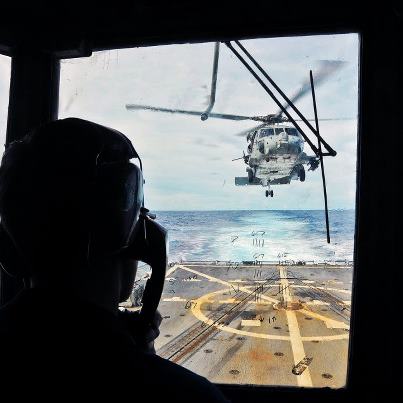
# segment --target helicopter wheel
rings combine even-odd
[[[251,183],[253,182],[254,178],[254,176],[252,170],[249,169],[247,172],[248,174],[248,182]]]
[[[273,197],[274,193],[272,189],[270,192],[269,192],[271,197]]]
[[[268,197],[269,195],[269,190],[266,190],[265,192],[265,196]]]
[[[304,182],[305,180],[305,170],[303,166],[301,166],[299,173],[299,178],[301,182]]]

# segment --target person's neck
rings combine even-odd
[[[83,301],[86,301],[115,315],[118,313],[119,299],[119,289],[117,281],[113,281],[114,279],[108,278],[107,281],[103,281],[98,277],[76,276],[73,278],[58,278],[40,277],[36,276],[36,277],[31,278],[28,284],[28,288],[39,289],[46,289],[52,292],[60,292],[72,298],[77,298]]]

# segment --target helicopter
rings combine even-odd
[[[275,195],[270,185],[288,184],[293,180],[305,181],[306,175],[304,164],[308,165],[311,172],[318,168],[320,162],[318,156],[309,156],[303,151],[305,141],[295,127],[282,123],[273,123],[248,132],[246,138],[248,143],[246,155],[244,151],[242,157],[233,159],[234,161],[242,159],[247,166],[246,171],[248,176],[244,177],[235,177],[235,186],[256,185],[261,185],[267,188],[265,192],[266,197]]]
[[[312,71],[309,78],[292,97],[288,98],[280,88],[239,41],[235,39],[236,49],[232,42],[223,42],[227,46],[258,82],[279,107],[278,112],[262,116],[245,116],[212,112],[216,96],[217,78],[220,42],[215,43],[210,99],[209,105],[205,111],[194,111],[135,104],[126,104],[126,110],[131,111],[140,110],[197,116],[203,121],[212,118],[240,121],[250,120],[260,122],[258,126],[244,131],[236,135],[246,137],[247,143],[247,153],[243,152],[243,156],[232,160],[243,160],[246,165],[247,177],[234,177],[236,186],[255,185],[260,185],[267,188],[265,192],[266,197],[273,197],[274,193],[270,186],[288,184],[293,180],[305,181],[306,175],[304,165],[308,165],[308,171],[314,171],[321,165],[326,217],[327,239],[330,243],[326,184],[323,161],[324,156],[336,156],[336,152],[323,138],[319,132],[319,120],[345,120],[345,118],[338,118],[318,119],[316,106],[315,89]],[[345,62],[333,60],[322,60],[318,70],[315,74],[315,81],[316,85],[320,84],[342,67]],[[310,92],[312,93],[315,119],[307,119],[298,109],[294,103]],[[297,122],[302,120],[317,139],[317,145],[314,144]],[[264,81],[264,77],[285,101],[283,104]],[[307,155],[304,151],[305,142],[309,145],[315,155]],[[289,109],[293,110],[300,118],[295,118],[290,114]],[[315,122],[315,127],[311,126],[311,121]]]
[[[247,143],[247,153],[243,152],[243,156],[232,160],[243,160],[247,166],[247,177],[235,177],[235,186],[260,185],[267,188],[265,192],[266,197],[273,197],[274,193],[270,186],[288,184],[293,180],[305,181],[306,175],[304,165],[308,166],[310,171],[316,170],[321,162],[317,152],[312,156],[308,156],[304,151],[305,139],[293,124],[289,124],[290,120],[283,116],[284,111],[280,109],[277,113],[265,116],[255,116],[251,117],[218,113],[211,113],[215,100],[219,47],[219,43],[216,43],[214,56],[210,103],[206,111],[193,111],[155,107],[147,105],[127,104],[126,110],[143,110],[199,116],[202,121],[213,118],[232,120],[249,120],[260,121],[264,123],[251,129],[242,132],[238,135],[246,137]],[[339,69],[344,63],[340,61],[328,60],[322,60],[315,75],[316,85],[320,84]],[[311,88],[309,81],[305,81],[300,89],[283,106],[284,110],[288,109],[290,105],[307,94]],[[336,120],[334,119],[319,119],[323,120]]]

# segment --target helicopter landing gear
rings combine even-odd
[[[250,169],[247,170],[248,177],[248,181],[249,183],[253,183],[254,179],[253,171]]]
[[[265,194],[267,198],[270,194],[270,197],[273,197],[274,193],[273,190],[267,190],[266,189]]]
[[[298,175],[301,182],[304,182],[305,180],[305,170],[302,164],[299,171],[299,175]]]

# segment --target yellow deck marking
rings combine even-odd
[[[241,301],[234,298],[229,298],[225,300],[219,300],[218,303],[221,304],[229,304],[238,303]]]
[[[216,301],[215,297],[217,294],[221,294],[227,290],[225,289],[209,293],[193,301],[196,304],[192,304],[191,311],[196,318],[208,325],[212,325],[222,331],[235,334],[263,339],[276,340],[290,341],[290,337],[288,336],[268,334],[246,331],[238,329],[215,322],[204,315],[200,307],[205,303],[212,303]],[[349,338],[349,333],[343,333],[343,334],[323,336],[316,336],[300,337],[304,341],[331,341],[344,340]]]
[[[195,299],[196,304],[192,304],[191,310],[195,317],[201,321],[213,326],[223,331],[240,335],[249,336],[265,339],[282,340],[289,341],[289,336],[275,335],[271,335],[260,333],[245,331],[221,324],[220,322],[216,322],[209,318],[204,315],[201,310],[201,306],[206,302],[211,300],[213,296],[217,294],[221,294],[227,290],[220,290],[205,295],[196,300]],[[222,319],[225,321],[225,318]]]
[[[345,324],[344,322],[331,319],[317,313],[308,310],[302,309],[301,309],[297,311],[300,312],[300,313],[314,318],[320,320],[324,322],[327,328],[334,329],[345,329],[349,330],[349,325]]]
[[[241,302],[241,300],[237,300],[232,298],[224,300],[219,300],[218,303],[221,304],[235,304]],[[257,303],[260,305],[272,305],[272,303],[270,302],[265,301],[261,301]],[[246,303],[251,304],[256,304],[256,302],[254,301],[249,301]],[[211,301],[214,302],[216,301]]]
[[[306,357],[302,339],[295,311],[290,310],[286,310],[286,314],[288,323],[288,327],[290,334],[290,339],[292,351],[293,352],[294,364],[297,365],[300,361]],[[292,297],[290,292],[289,283],[287,277],[287,272],[285,267],[280,267],[279,269],[284,303],[286,307],[292,303]],[[297,380],[298,386],[307,387],[312,387],[313,385],[310,373],[309,367],[307,367],[302,374],[297,376]]]
[[[230,288],[235,287],[231,283],[212,276],[206,274],[187,267],[182,265],[178,265],[178,268],[182,269],[209,279],[211,281],[219,283],[224,285]],[[259,298],[272,302],[276,303],[280,302],[277,299],[263,295],[264,294],[259,294]],[[236,289],[245,292],[249,293],[251,292],[248,288],[241,286],[237,286]]]
[[[345,333],[336,335],[320,336],[314,336],[302,337],[300,333],[295,311],[286,311],[287,318],[289,326],[290,336],[268,334],[246,331],[230,327],[218,322],[215,322],[204,315],[201,310],[202,303],[210,303],[215,301],[214,296],[217,294],[221,294],[227,290],[220,290],[205,295],[194,301],[198,303],[192,304],[191,310],[195,317],[206,324],[211,325],[222,331],[239,335],[272,340],[292,341],[291,342],[295,365],[305,357],[305,353],[303,345],[303,341],[332,341],[345,340],[349,338],[349,333]],[[232,288],[231,282],[228,282],[182,265],[176,265],[167,272],[168,275],[178,268],[187,271],[223,285]],[[312,382],[309,369],[308,367],[301,375],[297,376],[297,381],[299,386],[312,386]],[[280,302],[276,299],[262,295],[261,299],[275,303]],[[300,286],[290,285],[288,281],[287,289],[289,294],[290,287],[294,288],[311,288],[308,286]],[[351,291],[341,290],[329,288],[317,287],[319,288],[351,294]],[[239,290],[245,292],[251,292],[250,287],[239,286]],[[290,293],[286,298],[292,302]],[[347,328],[344,324],[342,328]],[[274,286],[269,284],[266,286]]]

